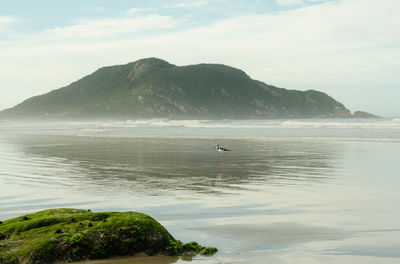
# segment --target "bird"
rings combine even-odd
[[[226,153],[224,153],[232,150],[230,150],[219,146],[219,144],[217,144],[216,147],[217,151],[223,153],[224,156],[226,156]]]

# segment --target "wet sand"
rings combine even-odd
[[[166,264],[175,263],[179,260],[178,259],[177,257],[173,257],[160,255],[156,256],[147,256],[146,254],[142,253],[132,257],[117,257],[109,259],[103,260],[90,260],[79,262],[77,263],[86,264],[129,264]]]
[[[216,246],[220,251],[214,256],[209,258],[198,256],[192,259],[192,263],[370,263],[398,263],[400,256],[400,213],[398,205],[400,184],[398,174],[400,163],[395,160],[400,152],[400,144],[383,142],[322,141],[306,140],[283,140],[192,138],[99,138],[68,136],[51,136],[9,135],[0,138],[0,185],[1,189],[0,200],[5,202],[0,205],[1,220],[47,208],[73,207],[98,211],[139,211],[150,215],[163,224],[175,238],[187,242],[195,240],[205,246]],[[118,258],[106,261],[90,261],[85,263],[181,263],[185,260],[162,256],[152,257],[138,256],[131,258]],[[220,154],[213,149],[216,142],[233,150],[222,167]]]

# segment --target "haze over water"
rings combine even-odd
[[[330,120],[258,120],[225,121],[192,120],[186,121],[152,120],[113,122],[20,123],[0,123],[0,220],[49,208],[71,207],[104,211],[137,211],[147,213],[163,224],[174,237],[185,242],[195,240],[205,245],[218,247],[219,251],[214,257],[194,257],[193,263],[396,263],[400,260],[400,193],[400,119],[347,120],[334,119]],[[215,150],[216,143],[233,150],[222,164],[222,155]],[[184,260],[164,258],[165,263],[184,262]],[[122,263],[133,263],[134,259],[127,259]]]

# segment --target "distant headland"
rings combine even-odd
[[[244,71],[229,66],[218,64],[202,64],[183,66],[177,66],[156,58],[147,58],[123,65],[118,65],[101,68],[89,75],[65,87],[54,90],[42,95],[32,97],[13,107],[0,112],[0,118],[5,119],[133,119],[159,118],[180,119],[260,119],[283,118],[338,118],[361,117],[377,117],[364,112],[354,115],[342,104],[326,94],[315,90],[302,91],[279,88],[250,78]]]

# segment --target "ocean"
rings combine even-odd
[[[197,256],[189,261],[196,263],[400,263],[400,257],[400,129],[400,118],[377,119],[315,119],[293,120],[166,120],[162,119],[116,121],[16,123],[0,121],[0,221],[49,208],[68,207],[90,209],[94,211],[136,211],[149,214],[165,226],[175,238],[184,242],[195,241],[207,246],[215,246],[220,250],[212,257]],[[139,257],[92,263],[183,263],[190,260],[174,258],[151,259]],[[231,150],[226,158],[215,150],[216,143]]]

